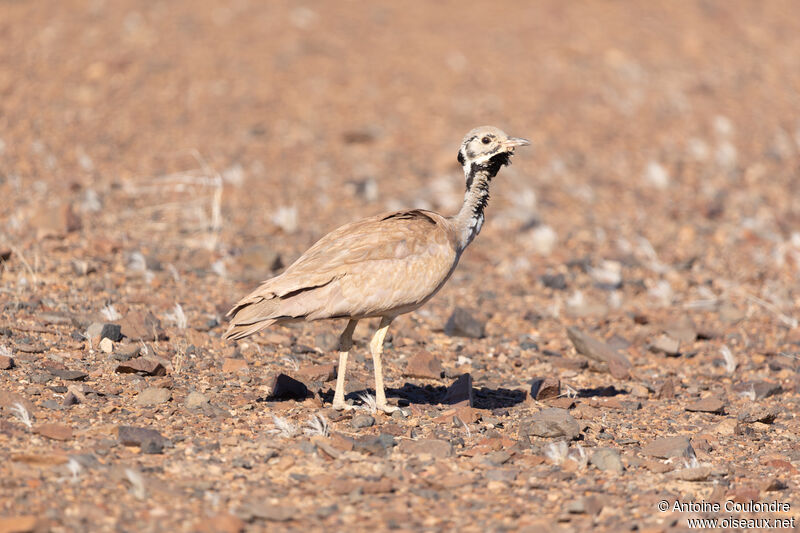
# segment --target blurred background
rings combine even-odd
[[[671,395],[697,396],[709,390],[741,403],[740,380],[770,377],[796,396],[800,301],[800,30],[797,3],[789,0],[430,2],[0,0],[0,354],[15,355],[14,386],[43,420],[48,414],[81,429],[74,441],[87,450],[104,450],[107,465],[140,462],[161,481],[186,476],[186,491],[162,494],[158,509],[118,489],[125,477],[92,476],[92,491],[125,510],[85,505],[73,513],[65,484],[44,484],[37,466],[5,476],[5,515],[15,499],[73,524],[98,522],[111,512],[126,526],[147,513],[155,522],[205,515],[210,500],[229,507],[252,495],[329,505],[330,500],[310,498],[320,482],[314,477],[278,478],[300,454],[293,447],[268,464],[260,450],[251,479],[211,463],[210,454],[241,454],[236,435],[256,447],[274,429],[264,406],[268,376],[297,370],[297,363],[330,362],[341,324],[317,323],[272,329],[236,347],[219,339],[229,304],[287,265],[325,233],[344,223],[396,208],[421,207],[453,214],[461,204],[465,182],[455,158],[463,135],[486,123],[532,141],[494,181],[485,225],[445,289],[423,309],[394,322],[386,370],[389,387],[402,386],[401,361],[414,350],[429,350],[442,359],[448,378],[470,371],[478,388],[530,391],[531,376],[556,376],[575,389],[623,386],[648,403],[643,411],[602,411],[626,446],[697,425]],[[115,322],[124,317],[154,334],[142,353],[157,355],[170,374],[163,379],[116,372],[116,362],[91,347],[81,335],[92,322]],[[575,358],[564,330],[568,325],[588,330],[629,354],[639,378],[630,388]],[[541,484],[519,498],[513,516],[500,498],[507,492],[475,493],[480,505],[507,520],[572,500],[572,477],[559,477],[541,463]],[[188,435],[166,456],[143,457],[106,441],[108,424],[152,424],[168,437]],[[69,411],[39,406],[54,398],[43,363],[76,369],[106,395]],[[458,305],[485,327],[484,339],[450,338],[441,328]],[[617,489],[617,512],[639,494],[660,489],[663,478],[641,476],[642,485],[598,482],[598,494]],[[136,394],[156,379],[176,400],[154,408],[136,407]],[[1,430],[12,437],[8,449],[29,453],[33,441],[44,454],[60,444],[32,440],[21,424]],[[736,428],[736,444],[721,446],[760,480],[747,436]],[[429,511],[468,520],[470,515],[443,512],[420,497],[407,509],[402,491],[400,525]],[[348,384],[362,391],[372,382],[360,343]],[[204,391],[210,418],[182,406],[189,391]],[[788,426],[760,442],[779,438],[787,458],[796,448],[796,428]],[[282,402],[298,425],[322,403]],[[368,518],[371,496],[344,508],[354,521]],[[510,436],[529,405],[502,412]],[[643,499],[635,516],[664,521]],[[155,314],[170,336],[155,334],[150,316]],[[442,432],[437,412],[420,423]],[[203,447],[224,435],[232,435],[223,448]],[[370,326],[363,320],[355,337],[362,344]],[[181,503],[196,515],[165,512]],[[159,457],[178,460],[162,468]]]
[[[3,282],[11,292],[88,270],[155,273],[170,265],[163,283],[189,273],[198,277],[175,288],[179,299],[191,299],[199,281],[219,290],[204,311],[225,307],[242,289],[291,261],[319,236],[348,220],[410,205],[453,213],[461,203],[463,183],[455,157],[463,133],[477,125],[492,124],[534,142],[496,182],[487,224],[462,275],[467,296],[481,283],[528,293],[544,273],[583,264],[575,289],[620,285],[622,268],[643,268],[624,292],[612,294],[611,308],[648,293],[648,305],[713,299],[739,285],[787,312],[797,305],[800,210],[798,167],[800,144],[800,33],[792,2],[501,2],[485,3],[441,2],[406,6],[390,2],[146,2],[89,0],[54,2],[2,2],[0,64],[0,237],[7,259]],[[102,277],[84,282],[105,300],[113,300],[119,284]],[[572,302],[583,305],[584,290]]]

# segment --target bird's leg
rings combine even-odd
[[[353,332],[357,324],[358,320],[350,320],[341,335],[339,341],[339,361],[336,385],[332,408],[338,410],[342,410],[352,408],[345,403],[344,395],[345,389],[344,385],[348,353],[352,346],[352,338]]]
[[[388,328],[394,318],[382,317],[379,327],[375,333],[370,343],[370,349],[373,359],[375,377],[376,405],[379,410],[389,413],[397,410],[397,407],[387,405],[384,388],[382,370],[382,363],[381,359],[384,341]]]

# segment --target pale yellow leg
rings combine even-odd
[[[379,327],[375,333],[370,343],[370,349],[373,359],[375,378],[376,402],[377,408],[385,412],[391,413],[399,408],[387,405],[384,388],[381,359],[385,337],[389,326],[394,318],[382,317]]]
[[[348,354],[352,346],[352,338],[353,332],[357,324],[358,320],[350,320],[341,335],[339,341],[339,362],[335,392],[333,402],[333,409],[342,410],[352,408],[345,403],[344,395],[345,389],[345,378]]]

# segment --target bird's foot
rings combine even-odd
[[[343,402],[338,402],[334,401],[332,405],[332,409],[339,411],[351,411],[357,409],[357,407]]]
[[[377,409],[378,411],[382,411],[385,413],[390,415],[396,411],[400,410],[400,408],[396,406],[392,406],[387,404],[382,404],[384,405],[377,405]]]

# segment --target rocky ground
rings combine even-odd
[[[158,2],[64,0],[60,2],[0,2],[0,450],[0,531],[487,531],[683,530],[692,518],[799,519],[800,351],[800,20],[791,1],[430,3]],[[495,181],[486,224],[445,289],[422,310],[396,320],[387,338],[384,370],[395,415],[373,414],[362,396],[374,383],[366,344],[375,324],[359,324],[348,380],[349,400],[363,409],[341,414],[330,410],[339,322],[274,327],[237,345],[220,340],[230,303],[288,264],[324,233],[352,219],[406,206],[455,212],[464,189],[455,153],[465,131],[487,122],[533,141]],[[789,507],[714,512],[673,503],[778,502]]]

